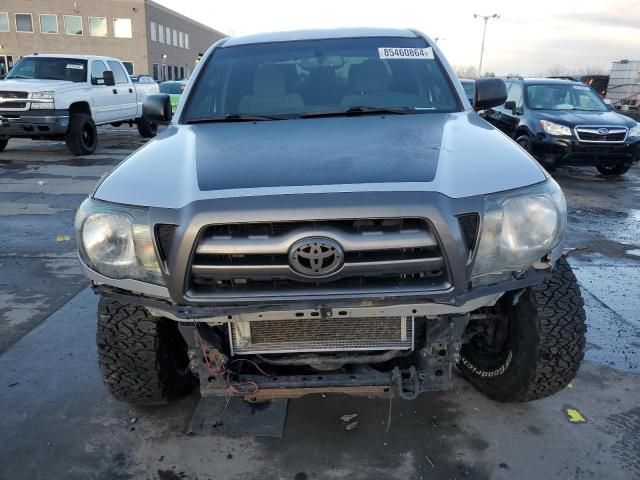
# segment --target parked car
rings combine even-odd
[[[468,100],[469,100],[470,104],[474,104],[474,98],[475,80],[471,79],[460,79],[461,85],[462,83],[463,88]]]
[[[156,135],[158,125],[142,116],[142,101],[147,94],[159,91],[156,83],[133,83],[120,60],[108,57],[85,55],[34,54],[22,58],[10,71],[0,87],[0,151],[4,150],[11,137],[22,137],[37,140],[64,140],[70,152],[76,155],[86,155],[95,152],[98,140],[96,125],[129,123],[136,125],[141,136],[148,138]]]
[[[628,171],[632,164],[640,159],[640,125],[632,119],[614,112],[604,102],[593,89],[577,81],[557,79],[507,78],[508,97],[504,104],[485,111],[485,118],[513,139],[547,168],[564,165],[595,166],[602,175],[611,176],[622,175]]]
[[[146,84],[156,84],[157,82],[151,77],[147,75],[130,75],[131,80],[133,83]]]
[[[188,80],[182,80],[178,81],[172,81],[162,82],[159,87],[159,91],[162,93],[168,94],[170,98],[172,108],[172,112],[175,112],[183,92],[185,90]]]
[[[171,401],[192,387],[192,372],[199,376],[201,396],[237,396],[252,401],[330,391],[351,394],[390,394],[410,400],[427,391],[448,389],[456,363],[471,384],[498,401],[527,401],[545,397],[564,388],[577,373],[585,345],[585,313],[576,279],[562,254],[567,205],[560,187],[534,159],[475,113],[453,71],[435,43],[417,31],[385,29],[340,29],[267,34],[222,39],[209,49],[198,64],[170,126],[108,174],[78,210],[75,223],[81,263],[100,299],[97,331],[99,363],[104,382],[116,399],[142,405]],[[503,79],[477,79],[474,110],[500,106],[507,97]],[[143,108],[151,121],[169,121],[172,117],[168,94],[148,95]]]

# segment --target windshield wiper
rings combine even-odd
[[[405,115],[415,111],[415,109],[404,107],[376,107],[354,106],[344,110],[309,112],[300,114],[298,118],[309,118],[331,116],[354,116],[370,114],[390,114]]]
[[[283,119],[283,117],[256,115],[234,114],[229,114],[222,116],[198,117],[186,121],[187,124],[205,123],[226,122],[260,121],[281,120]]]

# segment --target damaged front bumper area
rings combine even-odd
[[[131,279],[109,279],[87,265],[83,266],[97,293],[118,303],[143,305],[152,315],[176,320],[187,347],[192,369],[199,376],[201,395],[240,395],[249,401],[335,391],[357,395],[392,395],[411,400],[422,392],[447,389],[469,324],[486,316],[508,291],[514,296],[527,287],[542,283],[562,251],[559,243],[534,265],[509,269],[496,275],[486,268],[481,276],[473,276],[476,254],[480,250],[486,200],[484,196],[453,199],[434,192],[339,192],[330,194],[285,195],[202,200],[176,210],[149,208],[148,223],[163,279],[159,285]],[[341,250],[340,268],[320,279],[299,274],[313,265],[294,262],[301,240],[306,246],[318,244],[329,250],[337,244]]]

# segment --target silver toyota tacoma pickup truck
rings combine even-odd
[[[423,392],[447,389],[456,370],[493,400],[517,403],[542,398],[563,389],[577,373],[585,345],[585,312],[576,279],[562,252],[568,210],[560,187],[527,152],[478,116],[476,111],[505,103],[506,91],[502,79],[479,79],[472,106],[458,79],[435,43],[415,30],[351,29],[275,33],[220,40],[206,52],[191,78],[173,119],[167,94],[149,95],[143,109],[149,121],[171,122],[166,129],[110,172],[81,206],[75,218],[79,256],[94,289],[100,296],[97,336],[99,363],[105,384],[117,399],[137,404],[159,404],[177,398],[198,384],[202,395],[239,395],[249,402],[323,392],[415,398]]]

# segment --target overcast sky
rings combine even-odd
[[[474,13],[486,15],[497,13],[502,16],[499,20],[490,20],[487,32],[483,70],[503,74],[511,73],[530,74],[546,72],[551,65],[560,64],[568,70],[576,72],[588,66],[596,66],[608,71],[612,61],[624,58],[640,60],[640,0],[538,0],[509,2],[493,0],[430,1],[426,0],[361,1],[345,0],[238,0],[226,1],[198,0],[155,0],[164,5],[227,34],[239,35],[269,31],[332,27],[367,26],[410,27],[419,29],[429,36],[444,38],[438,42],[450,62],[457,66],[478,66],[483,22],[472,17]]]

